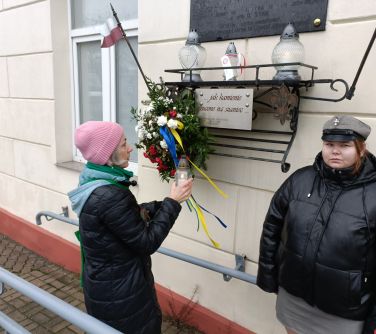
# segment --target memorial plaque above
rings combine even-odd
[[[246,88],[228,89],[217,89],[203,88],[195,90],[196,100],[199,106],[198,113],[202,126],[219,128],[232,129],[251,130],[252,126],[253,89]]]
[[[206,42],[264,36],[280,35],[285,27],[289,22],[293,22],[298,32],[309,32],[325,30],[328,0],[216,0],[191,0],[190,29],[196,29],[200,37],[201,42]]]

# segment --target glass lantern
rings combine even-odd
[[[182,81],[187,82],[198,82],[202,81],[200,74],[200,70],[192,70],[195,68],[200,68],[204,65],[206,58],[206,50],[201,46],[199,41],[199,37],[196,30],[191,30],[188,36],[184,47],[181,48],[179,52],[179,58],[181,65],[184,69],[188,69],[193,71],[186,71],[182,80]]]
[[[299,40],[299,36],[293,24],[289,23],[285,28],[280,38],[280,42],[274,47],[272,54],[272,64],[290,63],[297,62],[304,63],[304,47]],[[288,66],[274,66],[277,70],[276,75],[272,78],[275,80],[300,80],[301,78],[298,73],[298,69],[300,65],[290,65]]]
[[[234,42],[230,42],[223,57],[221,57],[221,63],[223,67],[231,67],[240,66],[242,57],[237,51]],[[224,69],[223,77],[225,81],[237,81],[238,71],[237,69]]]
[[[176,167],[175,180],[177,186],[179,184],[179,180],[188,180],[192,175],[189,163],[185,155],[182,155],[181,159],[179,161],[177,169]]]

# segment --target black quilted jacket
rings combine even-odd
[[[134,196],[129,190],[120,188],[115,185],[107,185],[95,189],[85,204],[80,215],[80,228],[81,240],[85,255],[84,274],[84,293],[87,312],[91,315],[119,330],[128,334],[159,334],[161,329],[161,312],[156,297],[152,272],[150,255],[156,251],[168,234],[179,214],[181,207],[179,203],[169,198],[165,198],[163,202],[154,202],[138,205]],[[151,219],[146,217],[146,209]]]
[[[376,250],[375,235],[376,213],[376,158],[368,153],[359,176],[355,177],[348,171],[332,170],[323,164],[321,153],[317,156],[314,165],[303,168],[291,175],[274,195],[264,223],[260,246],[259,267],[257,281],[258,286],[268,292],[278,292],[278,286],[282,286],[285,290],[328,313],[355,320],[369,320],[375,302]]]

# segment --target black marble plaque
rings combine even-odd
[[[280,35],[285,27],[289,22],[293,22],[298,32],[309,32],[325,30],[328,0],[191,0],[190,29],[196,29],[200,37],[201,42],[205,42],[263,36]],[[314,19],[321,19],[319,27],[314,25]]]

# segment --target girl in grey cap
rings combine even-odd
[[[373,334],[376,327],[376,238],[375,234],[376,222],[376,158],[366,150],[365,142],[371,130],[368,125],[351,116],[336,116],[324,124],[322,137],[323,143],[322,151],[318,154],[313,165],[298,170],[287,179],[274,195],[265,219],[260,245],[260,253],[257,285],[266,292],[273,292],[278,294],[276,306],[277,317],[284,326],[289,334],[340,334]]]

